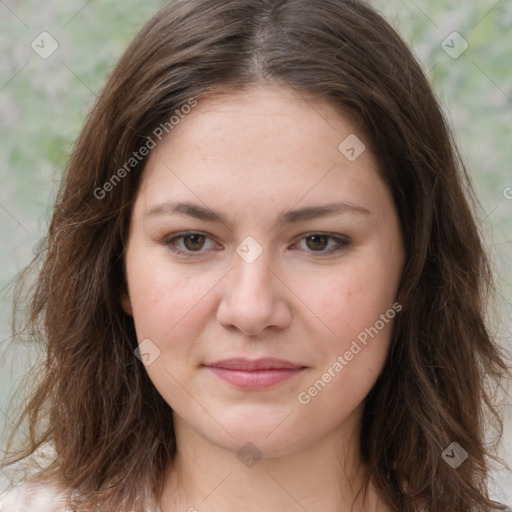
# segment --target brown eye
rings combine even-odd
[[[205,236],[200,234],[192,234],[183,237],[183,243],[187,250],[194,251],[200,250],[204,246]]]
[[[316,253],[321,256],[333,254],[346,248],[350,245],[350,239],[342,235],[337,236],[321,233],[311,233],[302,237],[295,246],[304,251],[311,253]]]
[[[159,239],[159,242],[166,247],[172,252],[180,255],[197,256],[205,254],[209,250],[215,249],[215,242],[207,235],[197,232],[189,232],[176,235],[168,235]]]
[[[306,238],[306,244],[311,250],[316,251],[322,251],[327,247],[330,237],[326,235],[313,235]]]

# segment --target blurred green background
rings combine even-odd
[[[0,371],[2,386],[0,401],[0,428],[11,425],[12,414],[8,404],[24,374],[41,355],[24,344],[12,345],[9,320],[11,300],[9,282],[30,260],[47,226],[52,204],[61,174],[86,116],[112,67],[136,32],[165,2],[156,0],[134,1],[49,0],[43,3],[18,0],[0,0],[0,223],[2,242],[0,249]],[[450,122],[481,202],[478,215],[493,262],[500,294],[499,322],[496,332],[501,342],[510,349],[512,335],[512,0],[482,0],[462,3],[444,0],[401,0],[390,2],[375,0],[368,2],[381,11],[409,43],[430,80]],[[496,498],[512,506],[512,474],[497,470],[493,493]],[[505,411],[505,440],[501,454],[512,467],[512,409],[510,405]],[[46,59],[37,54],[51,49],[52,41],[46,35],[44,49],[40,42],[42,32],[48,32],[59,47]]]

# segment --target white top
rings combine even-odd
[[[70,494],[61,493],[57,488],[47,485],[28,483],[24,483],[0,494],[0,512],[72,512],[71,508],[66,506]]]

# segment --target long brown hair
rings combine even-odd
[[[87,120],[66,169],[47,236],[46,246],[20,279],[39,269],[25,331],[37,336],[48,349],[41,378],[16,426],[28,421],[30,440],[8,462],[19,461],[45,442],[51,442],[59,455],[51,465],[33,477],[57,481],[64,488],[78,491],[77,511],[96,508],[121,512],[154,505],[162,489],[163,469],[176,451],[171,410],[151,382],[142,363],[133,355],[137,342],[132,318],[122,312],[119,297],[125,286],[123,256],[131,208],[146,160],[139,149],[158,142],[157,134],[172,129],[171,117],[201,98],[269,82],[326,99],[352,117],[372,149],[399,213],[407,255],[398,300],[404,307],[396,321],[389,355],[381,375],[366,399],[360,450],[382,499],[395,511],[464,512],[487,511],[498,505],[489,499],[487,484],[489,458],[497,459],[484,436],[490,418],[501,436],[502,426],[493,394],[509,371],[504,354],[490,334],[486,318],[489,293],[493,290],[492,276],[475,217],[471,184],[437,102],[424,75],[408,48],[390,25],[362,1],[347,0],[177,0],[163,7],[136,36],[114,69]],[[455,441],[469,454],[467,460],[454,470],[441,455]]]

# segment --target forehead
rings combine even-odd
[[[260,144],[271,136],[280,135],[274,139],[276,148],[280,146],[288,147],[301,140],[301,136],[314,134],[316,139],[324,139],[326,144],[334,154],[338,146],[337,142],[340,136],[353,133],[357,131],[347,113],[343,113],[341,108],[325,98],[315,97],[310,94],[283,87],[258,85],[246,90],[209,96],[200,99],[194,109],[180,119],[166,138],[181,144],[193,144],[194,140],[202,143],[194,146],[215,152],[215,145],[209,143],[210,138],[218,143],[224,134],[247,143],[243,150],[248,150],[251,145],[256,150]],[[259,139],[247,139],[254,135],[259,135]]]
[[[375,203],[385,191],[378,175],[375,159],[351,120],[327,101],[300,94],[290,89],[273,87],[257,87],[243,92],[203,98],[196,105],[151,152],[144,171],[140,193],[150,202],[167,201],[170,195],[179,195],[179,199],[209,197],[209,202],[224,203],[242,195],[248,205],[254,197],[266,197],[274,204],[321,199],[328,193],[331,200],[338,200],[342,194]]]

